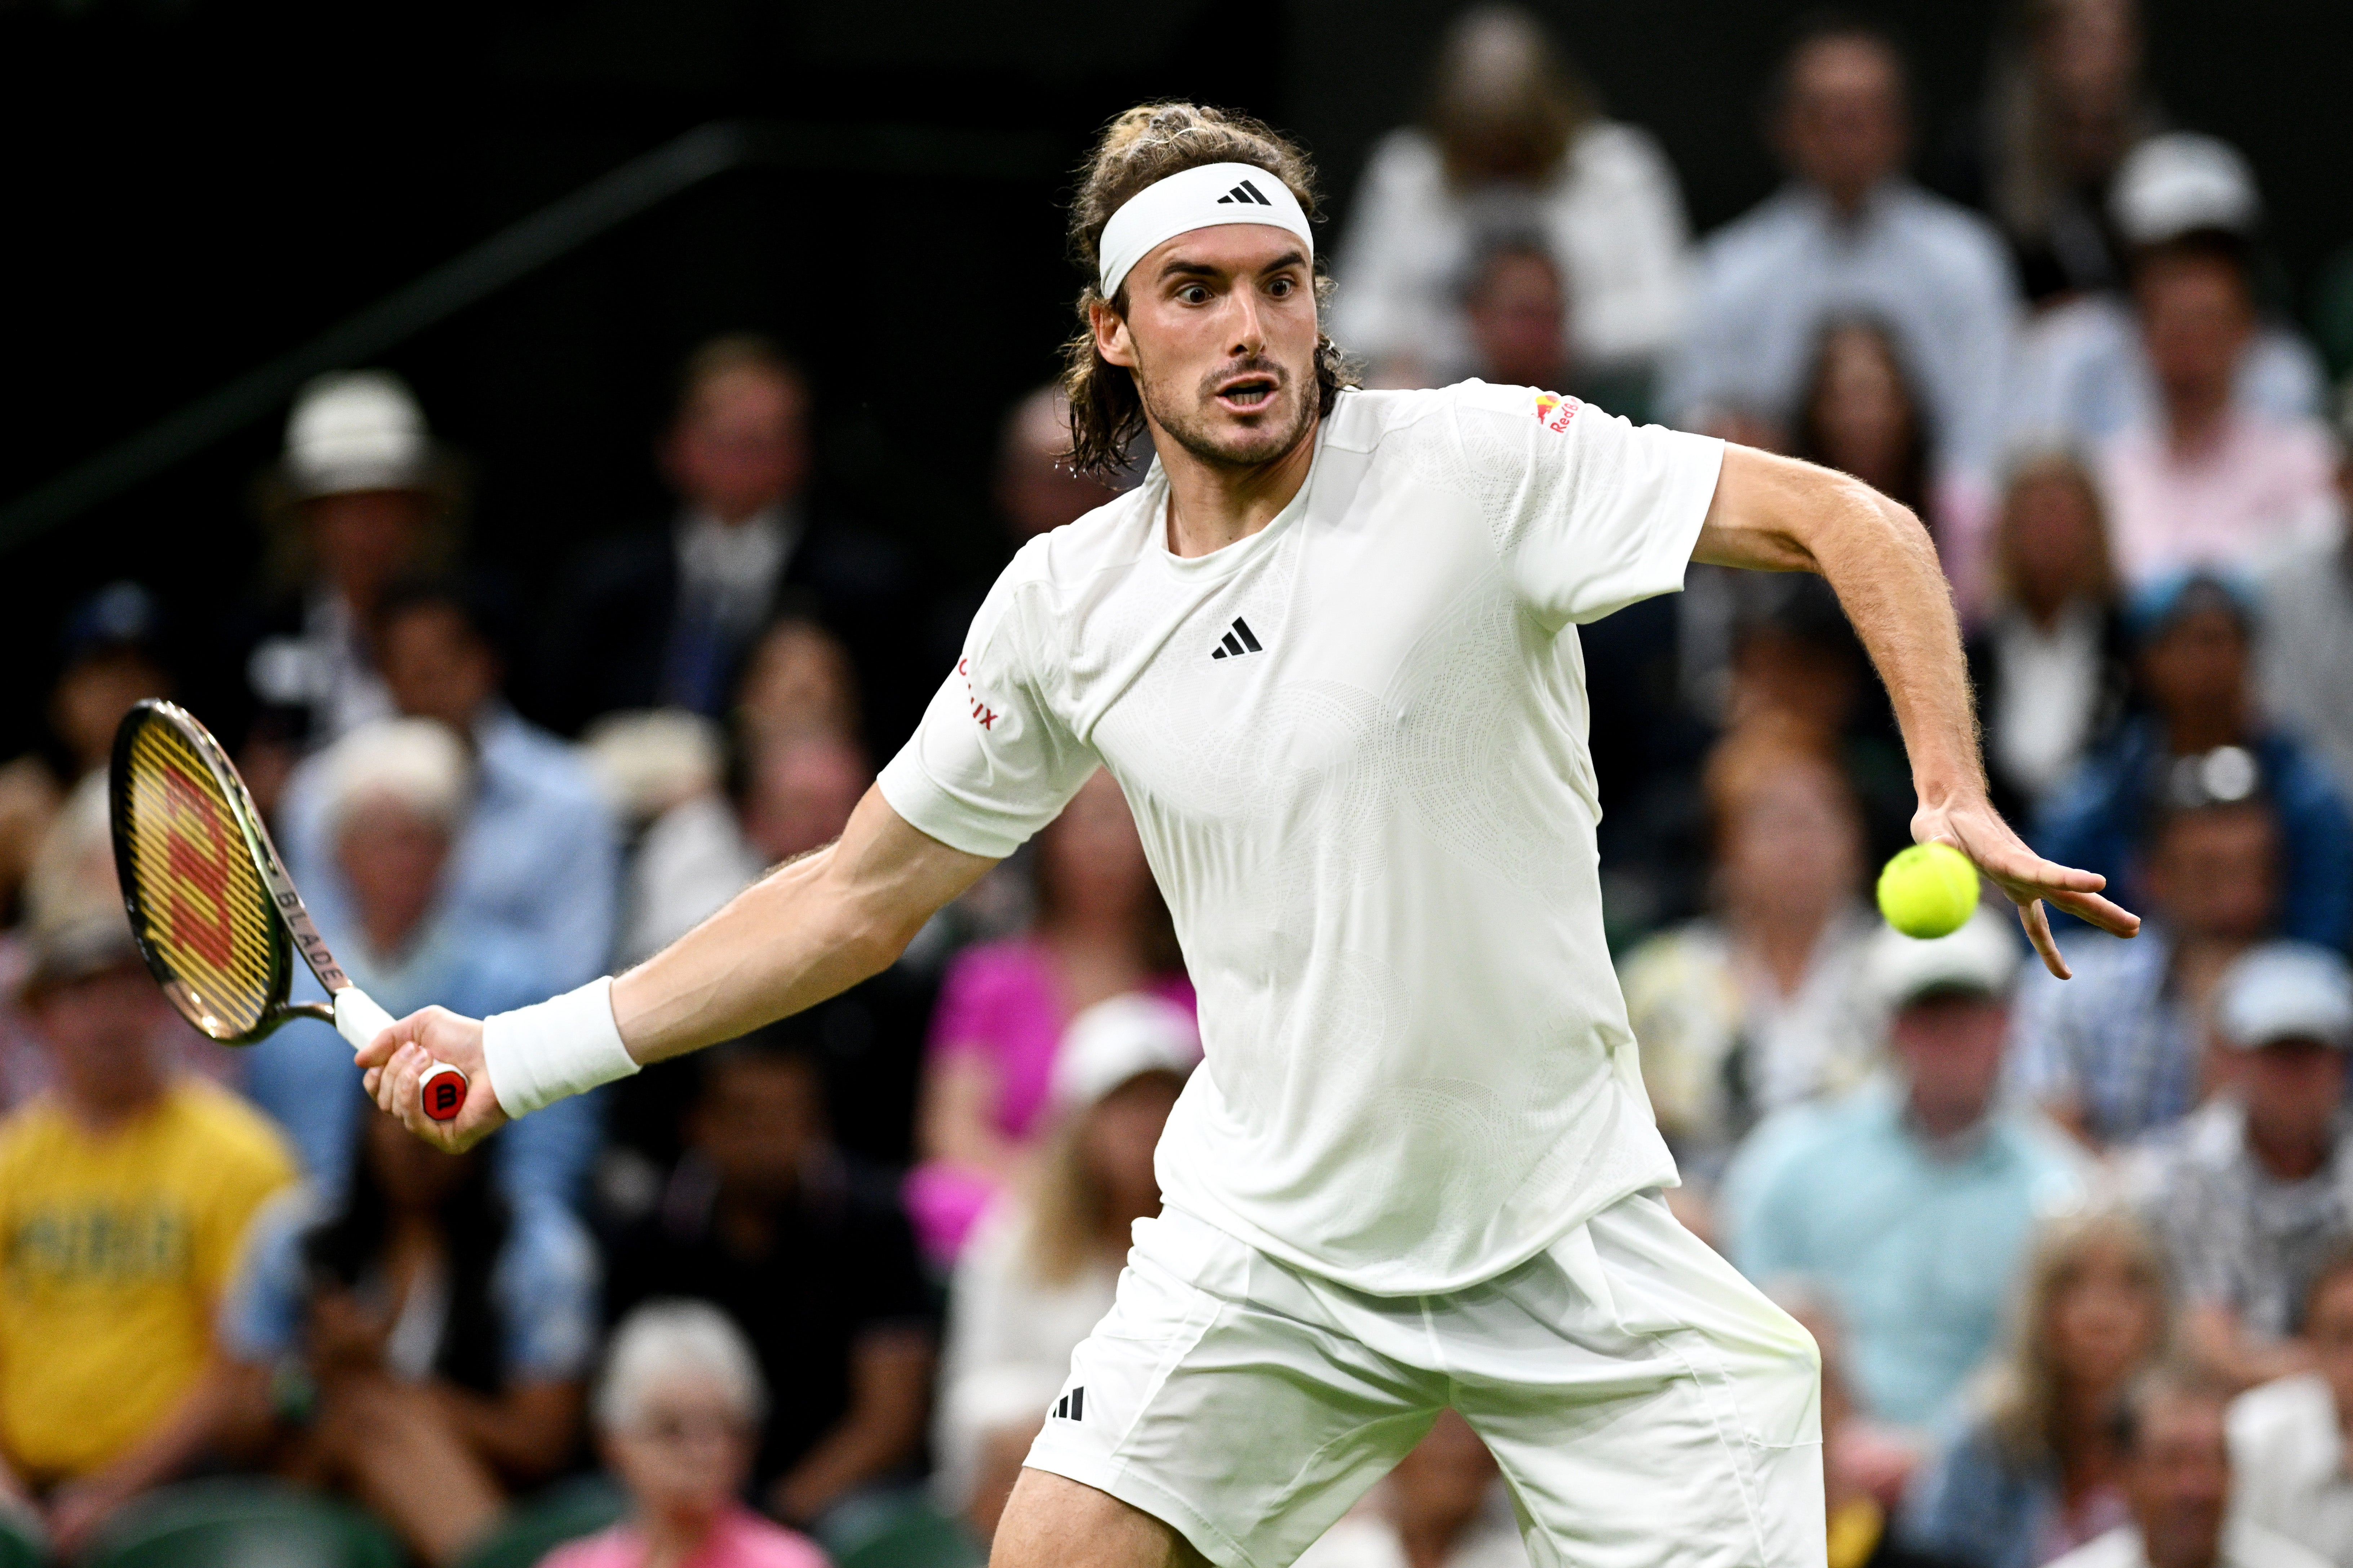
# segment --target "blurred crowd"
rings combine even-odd
[[[1961,611],[1997,801],[2045,855],[2100,871],[2148,924],[2133,942],[2068,926],[2069,983],[2042,974],[2000,909],[1930,942],[1895,938],[1871,912],[1870,869],[1908,837],[1909,772],[1868,662],[1820,582],[1694,569],[1688,591],[1583,629],[1611,934],[1651,1104],[1682,1163],[1682,1217],[1807,1322],[1822,1348],[1831,1566],[2353,1568],[2353,1123],[2346,1111],[2353,934],[2353,475],[2325,360],[2282,307],[2257,174],[2231,145],[2177,124],[2150,84],[2132,0],[2020,0],[1978,110],[1943,146],[1916,146],[1899,41],[1849,19],[1809,23],[1762,83],[1785,184],[1758,207],[1695,243],[1660,143],[1620,121],[1533,16],[1487,6],[1451,26],[1419,116],[1377,145],[1335,245],[1335,332],[1377,385],[1525,383],[1846,469],[1914,507],[1929,529]],[[262,1476],[356,1505],[427,1564],[470,1563],[563,1486],[601,1472],[609,1505],[554,1563],[952,1568],[976,1560],[1078,1342],[1109,1304],[1134,1221],[1158,1210],[1153,1145],[1200,1051],[1184,959],[1118,786],[1098,774],[1054,825],[928,925],[892,968],[800,1017],[538,1113],[449,1158],[367,1112],[343,1047],[310,1022],[234,1053],[195,1037],[147,979],[120,910],[102,785],[114,726],[131,704],[232,669],[216,712],[320,926],[353,978],[396,1015],[435,1002],[475,1016],[527,1004],[650,955],[776,864],[829,842],[925,701],[986,583],[932,581],[891,543],[812,502],[811,385],[776,342],[733,333],[688,357],[655,452],[676,507],[522,583],[482,570],[463,546],[468,470],[399,378],[362,369],[307,387],[259,494],[271,574],[238,616],[175,625],[167,584],[113,584],[63,615],[47,745],[0,773],[0,1512],[64,1557],[100,1552],[151,1492],[209,1476]],[[1452,1416],[1311,1553],[1314,1568],[1523,1568],[1527,1560],[1484,1447]],[[991,492],[1006,552],[1107,499],[1058,461],[1068,433],[1050,386],[1006,411]]]

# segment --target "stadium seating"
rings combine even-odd
[[[108,1526],[82,1562],[86,1568],[402,1568],[405,1559],[399,1543],[371,1518],[353,1509],[270,1482],[227,1479],[192,1482],[159,1490],[133,1504]]]

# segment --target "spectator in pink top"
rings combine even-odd
[[[828,1557],[811,1540],[754,1514],[739,1500],[750,1469],[765,1395],[752,1349],[726,1316],[705,1302],[650,1301],[626,1319],[615,1333],[596,1412],[602,1452],[632,1499],[631,1516],[607,1531],[561,1546],[542,1560],[541,1568],[830,1568]]]
[[[990,1196],[1027,1168],[1040,1140],[1053,1064],[1070,1020],[1097,1002],[1129,992],[1145,992],[1193,1007],[1195,995],[1125,800],[1109,773],[1098,772],[1036,841],[1037,918],[1029,934],[1009,941],[976,945],[957,957],[944,977],[930,1037],[918,1135],[922,1163],[908,1179],[905,1200],[927,1254],[942,1267],[951,1263]]]
[[[2267,416],[2233,398],[2239,369],[2255,339],[2259,323],[2242,237],[2206,229],[2148,248],[2136,260],[2134,299],[2160,394],[2159,412],[2151,425],[2126,428],[2105,443],[2099,462],[2110,508],[2118,567],[2134,588],[2185,569],[2257,570],[2283,552],[2325,542],[2336,528],[2335,448],[2327,430],[2316,420]]]

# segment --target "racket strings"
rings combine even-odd
[[[132,742],[126,768],[124,798],[136,906],[149,949],[171,972],[186,995],[176,998],[198,1027],[217,1038],[233,1038],[256,1029],[269,1010],[278,976],[271,902],[247,851],[242,832],[217,782],[192,742],[166,722],[143,723]]]

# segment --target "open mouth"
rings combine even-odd
[[[1221,383],[1215,392],[1216,400],[1229,410],[1238,413],[1253,413],[1262,411],[1271,404],[1279,388],[1278,381],[1272,376],[1252,372]]]

